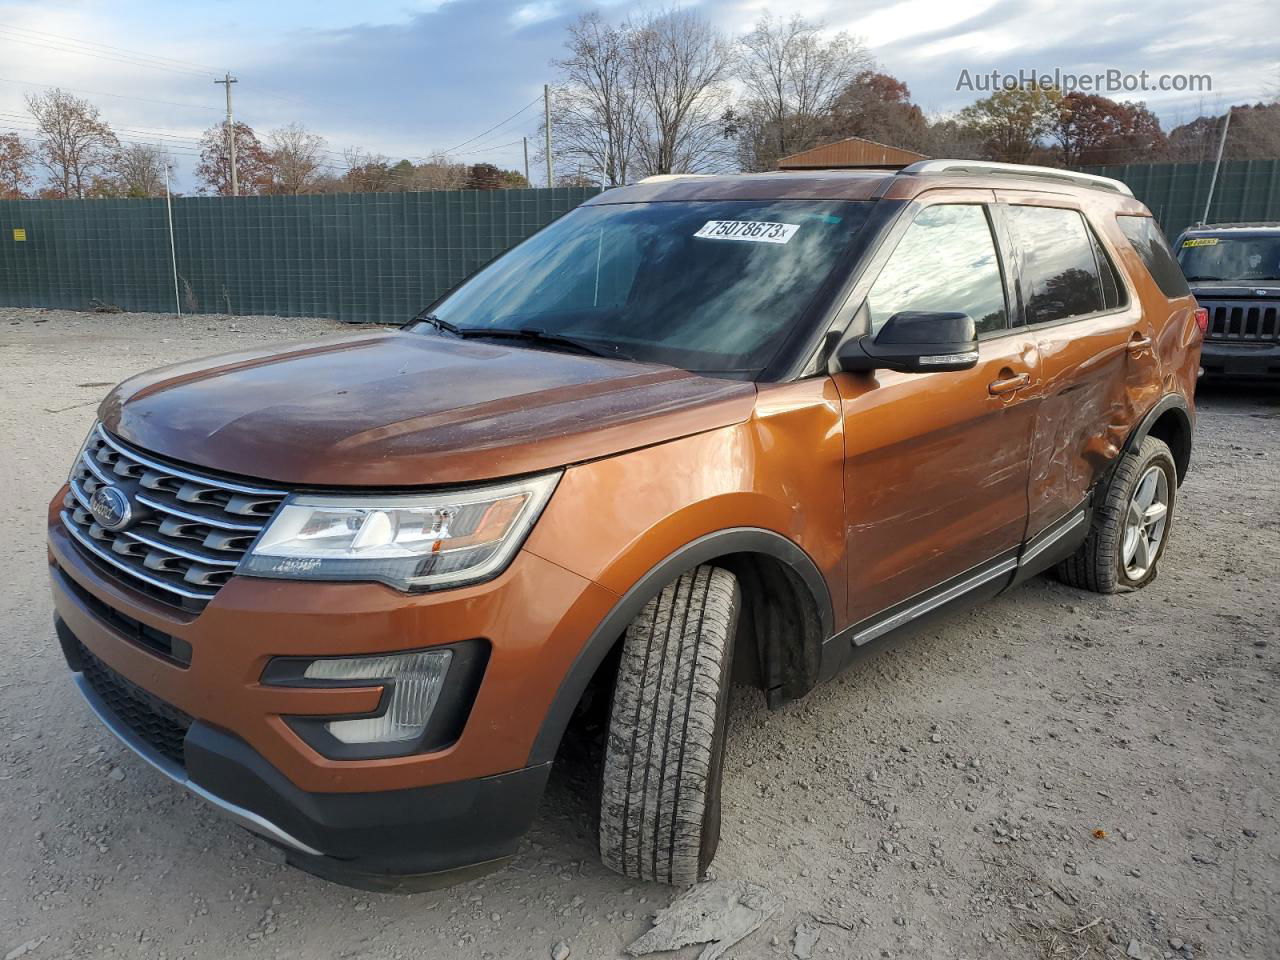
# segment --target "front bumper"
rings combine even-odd
[[[55,622],[57,634],[81,695],[98,719],[132,751],[161,774],[206,801],[224,815],[284,850],[288,862],[325,878],[358,887],[388,891],[426,889],[464,880],[498,867],[512,855],[534,817],[551,765],[543,764],[495,776],[425,788],[367,793],[312,793],[298,789],[240,738],[199,721],[192,722],[184,737],[184,763],[168,758],[107,702],[86,675],[86,658],[91,656],[60,617]]]
[[[534,816],[551,765],[530,760],[533,745],[562,680],[591,632],[617,600],[610,591],[525,551],[493,582],[432,594],[404,594],[378,584],[295,582],[234,577],[198,615],[176,611],[138,592],[84,555],[60,526],[60,493],[50,506],[49,563],[59,636],[82,693],[103,722],[153,767],[285,850],[290,862],[319,875],[359,886],[405,889],[448,883],[491,867],[511,855]],[[263,671],[272,658],[385,653],[480,638],[489,643],[489,658],[458,740],[434,752],[372,760],[335,760],[321,755],[300,738],[285,717],[357,715],[377,708],[381,688],[299,688],[261,683]],[[85,661],[185,723],[158,748],[135,731],[86,680]],[[168,657],[153,647],[156,637],[169,638],[185,657]]]
[[[1205,378],[1280,379],[1280,343],[1228,342],[1205,340],[1201,349],[1201,363]]]

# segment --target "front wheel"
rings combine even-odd
[[[730,686],[730,666],[741,598],[736,578],[726,570],[703,565],[675,580],[646,605],[626,631],[616,682],[604,761],[599,838],[602,861],[610,868],[635,879],[685,885],[701,880],[718,847],[720,820],[720,787]]]
[[[1169,446],[1155,437],[1146,437],[1137,449],[1125,455],[1116,465],[1102,490],[1088,537],[1078,551],[1059,565],[1056,576],[1067,584],[1101,593],[1141,588],[1156,578],[1158,561],[1163,554],[1172,522],[1177,491],[1176,467]]]

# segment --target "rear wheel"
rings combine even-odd
[[[720,788],[730,684],[730,668],[741,597],[735,576],[723,569],[703,565],[675,580],[645,607],[626,631],[615,687],[604,761],[599,838],[603,862],[614,870],[637,879],[678,884],[692,884],[702,878],[718,847],[720,820]]]
[[[1112,471],[1095,511],[1091,531],[1078,552],[1058,565],[1057,575],[1064,583],[1101,593],[1113,593],[1119,590],[1140,588],[1156,578],[1158,564],[1167,543],[1177,492],[1176,468],[1170,448],[1160,439],[1148,436],[1136,450],[1123,456]]]

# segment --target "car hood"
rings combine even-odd
[[[247,477],[308,486],[408,486],[461,483],[529,473],[602,457],[746,420],[755,404],[754,384],[709,378],[669,367],[420,334],[392,333],[335,337],[287,347],[237,353],[158,369],[123,382],[104,399],[99,415],[107,429],[132,444],[163,457]]]

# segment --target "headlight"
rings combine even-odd
[[[418,740],[422,737],[440,694],[443,681],[452,657],[452,650],[420,651],[406,654],[315,660],[306,667],[302,677],[311,680],[341,681],[358,686],[363,681],[381,681],[388,685],[387,702],[382,716],[331,720],[325,723],[325,729],[342,744],[397,744]]]
[[[287,499],[241,562],[238,573],[266,577],[327,580],[377,580],[403,590],[434,589],[489,579],[502,571],[523,542],[555,487],[559,472],[507,484],[415,496],[325,496],[298,494]]]

